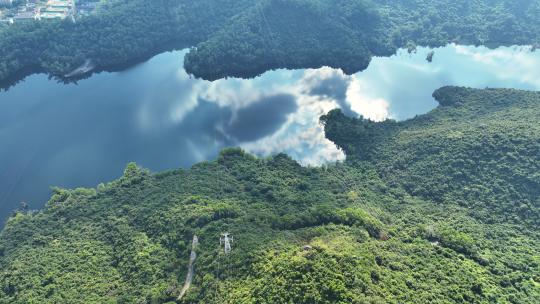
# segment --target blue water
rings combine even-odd
[[[251,80],[228,79],[212,82],[190,79],[182,68],[183,52],[163,53],[142,64],[122,72],[97,74],[76,84],[60,84],[42,75],[33,75],[6,92],[0,92],[0,219],[4,218],[24,200],[34,209],[43,206],[50,194],[49,186],[69,187],[95,187],[98,183],[112,180],[120,176],[126,164],[133,161],[154,171],[190,166],[203,160],[213,159],[223,147],[239,146],[260,156],[285,151],[303,164],[312,165],[343,159],[344,155],[325,138],[317,117],[339,106],[349,115],[362,115],[374,120],[405,119],[427,112],[437,106],[430,93],[442,85],[460,85],[476,87],[509,87],[540,90],[540,55],[525,48],[502,48],[494,50],[450,45],[436,50],[433,63],[425,61],[429,49],[420,49],[413,55],[403,51],[390,58],[374,58],[368,70],[351,76],[343,75],[340,71],[324,68],[316,70],[273,71]]]

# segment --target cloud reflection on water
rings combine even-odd
[[[229,136],[226,128],[222,128],[226,137],[238,139],[227,143],[241,146],[251,152],[262,155],[285,152],[304,164],[315,165],[330,161],[341,160],[345,156],[331,143],[325,139],[317,118],[331,109],[339,107],[349,116],[362,116],[377,121],[388,119],[404,120],[429,111],[437,105],[431,96],[433,91],[444,85],[455,85],[477,87],[507,87],[540,90],[540,57],[538,52],[531,52],[529,47],[502,47],[494,50],[483,47],[473,47],[450,45],[446,47],[436,49],[433,62],[428,62],[426,58],[431,49],[420,47],[416,53],[410,54],[402,50],[392,57],[374,58],[367,70],[351,76],[344,75],[341,71],[327,68],[292,71],[279,70],[268,72],[255,79],[249,80],[233,79],[221,80],[211,83],[200,81],[191,86],[193,95],[199,96],[224,108],[231,108],[233,117],[242,109],[262,100],[262,96],[273,94],[286,94],[295,98],[298,105],[296,110],[288,114],[288,120],[280,122],[274,133],[260,138],[253,136],[249,138]]]
[[[181,56],[186,52],[167,53],[155,57],[148,62],[123,72],[98,74],[77,84],[61,85],[49,80],[43,75],[33,75],[7,92],[0,93],[0,219],[23,200],[40,207],[46,199],[51,185],[66,187],[91,186],[118,177],[127,162],[134,161],[153,170],[187,167],[202,160],[213,159],[223,147],[240,146],[253,153],[264,155],[285,152],[307,166],[344,159],[344,154],[325,138],[318,117],[338,106],[348,115],[360,115],[378,121],[390,118],[402,120],[427,112],[437,106],[430,94],[443,85],[457,85],[477,87],[506,87],[540,90],[540,53],[517,47],[490,49],[450,45],[436,50],[433,62],[429,64],[425,59],[430,49],[421,48],[414,55],[403,51],[389,58],[374,58],[367,71],[350,76],[329,68],[313,70],[271,71],[251,80],[227,79],[211,82],[191,79],[182,68]]]

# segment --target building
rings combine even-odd
[[[49,0],[44,8],[41,8],[38,13],[39,19],[54,19],[56,18],[63,19],[74,14],[75,9],[74,0]]]
[[[26,11],[21,11],[23,12],[19,12],[14,18],[13,16],[13,20],[16,24],[18,22],[33,21],[37,18],[35,13],[31,11],[30,12]]]

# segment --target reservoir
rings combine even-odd
[[[389,58],[374,58],[367,70],[350,76],[329,68],[298,70],[282,70],[270,71],[254,79],[226,79],[210,82],[190,78],[182,68],[184,51],[164,53],[122,72],[96,74],[78,83],[62,84],[43,75],[32,75],[7,91],[0,92],[0,223],[24,201],[32,208],[41,208],[50,196],[50,185],[65,188],[92,187],[119,177],[128,162],[134,162],[153,171],[190,167],[197,162],[214,159],[223,147],[239,146],[252,153],[262,156],[285,152],[304,165],[318,165],[344,159],[343,153],[327,140],[318,121],[319,116],[338,107],[351,117],[360,115],[376,121],[387,119],[404,120],[427,112],[437,106],[431,95],[434,90],[447,84],[474,87],[501,87],[540,90],[540,54],[527,47],[505,47],[492,50],[486,48],[450,45],[435,50],[432,63],[425,59],[432,49],[420,48],[412,55],[403,50]]]

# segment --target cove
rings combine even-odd
[[[431,95],[435,89],[445,85],[457,85],[475,87],[508,87],[533,90],[540,90],[540,54],[525,47],[507,47],[494,49],[450,45],[436,50],[432,63],[425,61],[430,49],[422,48],[411,54],[403,50],[389,58],[374,58],[367,70],[350,76],[329,68],[290,71],[284,70],[271,71],[251,80],[227,79],[210,82],[192,79],[184,72],[182,58],[186,51],[164,53],[129,69],[119,72],[96,74],[75,84],[61,84],[40,74],[28,77],[6,92],[0,92],[0,220],[5,219],[23,200],[33,208],[41,208],[48,198],[50,185],[67,188],[90,187],[118,178],[127,163],[133,161],[153,171],[159,171],[181,167],[186,168],[198,162],[215,158],[220,149],[229,146],[240,146],[248,151],[263,156],[283,151],[307,166],[344,159],[344,154],[325,138],[318,120],[319,116],[338,106],[348,115],[361,115],[374,120],[395,119],[404,120],[427,112],[437,106]]]

